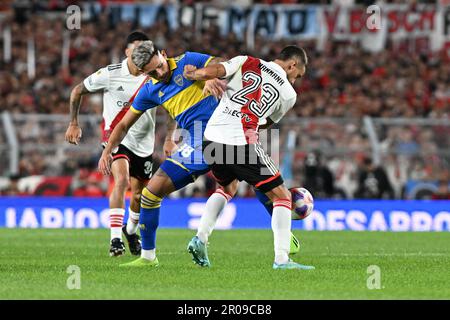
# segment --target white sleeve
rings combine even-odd
[[[278,123],[283,117],[294,105],[296,101],[297,97],[295,96],[286,100],[282,98],[279,106],[269,117],[274,123]]]
[[[87,90],[91,92],[94,92],[106,89],[109,85],[109,73],[107,69],[108,68],[101,68],[96,72],[92,74],[83,81],[83,83]]]
[[[227,61],[221,63],[224,67],[226,71],[226,74],[224,78],[228,78],[230,77],[239,70],[239,69],[244,63],[247,59],[247,56],[237,56]]]

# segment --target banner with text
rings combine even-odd
[[[344,201],[340,200],[324,201],[317,200],[315,204],[315,209],[311,215],[302,221],[292,221],[292,229],[317,230],[391,231],[450,231],[450,201],[421,201],[417,200],[401,201],[378,201],[366,200]],[[75,198],[1,197],[0,202],[0,227],[15,228],[107,228],[109,224],[108,199],[104,198]],[[235,199],[226,206],[217,223],[217,229],[262,228],[271,229],[270,217],[260,203],[254,199]],[[166,199],[161,207],[160,228],[197,228],[201,216],[205,209],[205,199],[182,199],[176,200]]]
[[[185,33],[194,32],[199,34],[215,28],[225,35],[232,33],[252,48],[259,35],[265,40],[276,40],[281,39],[296,40],[315,39],[320,49],[328,39],[345,40],[357,40],[368,50],[378,51],[383,49],[389,39],[401,44],[405,40],[414,40],[414,48],[438,50],[450,45],[450,6],[430,4],[388,4],[365,6],[358,5],[348,6],[312,5],[286,5],[282,4],[242,6],[231,5],[219,7],[210,3],[197,3],[190,5],[130,3],[126,4],[111,3],[104,7],[96,3],[84,3],[83,8],[84,18],[91,19],[99,16],[103,10],[108,10],[110,22],[114,25],[122,21],[133,21],[140,27],[152,27],[159,23],[160,32],[170,31],[183,37]],[[161,36],[154,41],[160,41]]]

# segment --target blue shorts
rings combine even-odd
[[[201,175],[207,173],[210,169],[203,159],[202,144],[200,143],[194,146],[184,143],[179,148],[176,153],[167,158],[161,165],[160,167],[170,178],[176,189],[178,190],[193,182]]]

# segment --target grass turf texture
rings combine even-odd
[[[450,299],[450,233],[317,232],[294,231],[302,243],[301,252],[294,257],[295,261],[316,266],[316,270],[272,270],[273,246],[271,230],[247,230],[215,231],[208,249],[213,268],[208,269],[195,266],[186,250],[187,243],[195,233],[191,230],[163,229],[158,231],[158,253],[160,267],[155,269],[130,269],[118,268],[119,264],[135,259],[129,253],[119,258],[111,258],[108,254],[109,230],[65,229],[0,229],[0,233],[4,242],[0,249],[0,299],[251,299]],[[66,272],[68,265],[78,265],[81,270],[81,290],[67,290],[66,281],[70,275]],[[372,264],[381,268],[381,290],[367,290],[367,268]]]

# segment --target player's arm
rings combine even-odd
[[[202,81],[225,77],[226,73],[226,70],[222,63],[218,63],[216,64],[212,64],[207,66],[203,68],[197,69],[197,67],[192,65],[186,65],[184,68],[184,77],[190,80],[195,81]]]
[[[166,123],[167,128],[167,132],[165,140],[163,147],[163,150],[166,157],[170,156],[173,152],[173,151],[177,149],[177,145],[174,140],[173,138],[174,132],[175,131],[177,127],[177,123],[174,119],[169,116],[168,115],[168,119]]]
[[[184,75],[187,79],[192,80],[208,80],[216,78],[228,78],[237,72],[242,65],[248,58],[245,56],[237,56],[225,62],[211,63],[212,61],[204,67],[199,68],[195,65],[186,65],[184,69]]]
[[[82,97],[83,95],[100,91],[102,91],[108,87],[109,83],[109,73],[107,68],[102,68],[88,77],[82,82],[73,88],[70,98],[70,108],[71,120],[65,136],[65,140],[73,144],[78,144],[82,134],[82,132],[78,122],[78,114],[79,114]]]
[[[225,80],[215,78],[206,81],[203,90],[203,94],[206,95],[210,94],[218,99],[220,99],[225,91],[226,89],[227,84]],[[221,57],[214,57],[205,64],[206,67],[206,65],[210,66],[221,63],[226,61],[226,59]]]
[[[259,127],[260,130],[268,129],[274,124],[274,120],[273,122],[270,118],[267,118],[266,121],[266,123],[260,126]]]
[[[133,124],[139,119],[143,112],[134,112],[133,109],[130,109],[116,126],[113,130],[103,151],[101,157],[99,161],[98,166],[99,171],[108,176],[111,172],[112,154],[114,149],[119,145],[126,135]]]
[[[78,117],[81,104],[82,96],[91,92],[84,86],[83,81],[76,86],[72,90],[70,96],[70,115],[71,119],[65,135],[65,140],[72,144],[78,145],[80,139],[82,135],[82,131],[79,125],[78,121]]]

